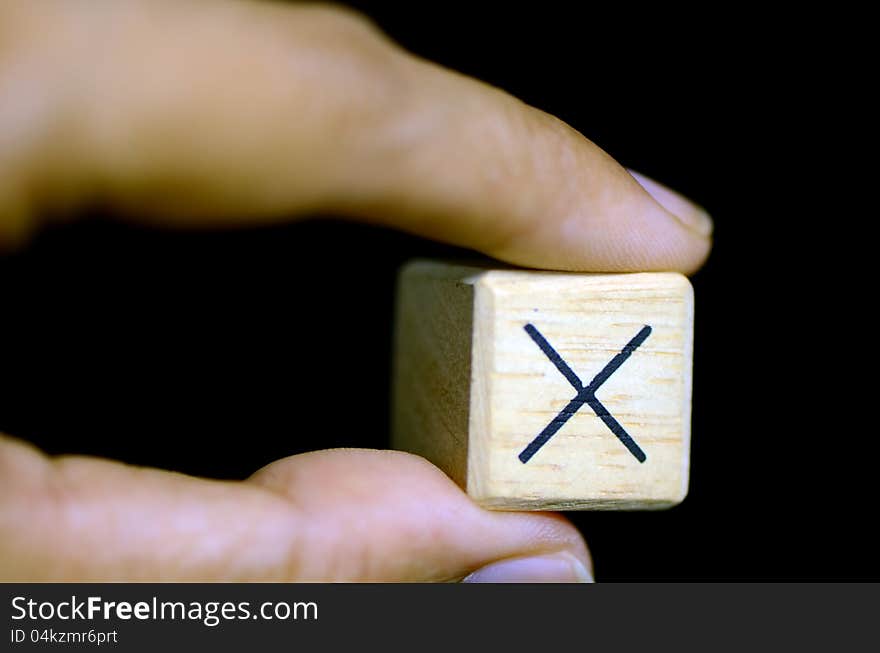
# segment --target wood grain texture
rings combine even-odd
[[[688,489],[693,313],[693,292],[686,278],[676,273],[578,274],[462,266],[422,261],[408,265],[400,275],[396,326],[392,431],[394,447],[422,455],[445,471],[479,503],[489,508],[513,510],[647,509],[668,507],[682,501]],[[645,456],[642,463],[588,402],[564,413],[603,369],[616,359],[620,365],[604,378],[593,396]],[[563,424],[525,463],[519,456],[563,411]],[[526,329],[527,324],[547,342],[577,378],[567,378]],[[648,334],[628,355],[618,356],[639,332]]]

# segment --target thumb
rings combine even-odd
[[[591,580],[591,562],[584,543],[577,530],[560,515],[488,511],[477,506],[442,472],[422,458],[396,451],[337,450],[313,452],[283,460],[261,470],[250,480],[287,497],[308,514],[318,568],[305,574],[310,577],[355,580],[429,580],[518,581],[573,582]]]
[[[23,443],[0,437],[0,580],[7,581],[410,581],[499,580],[571,581],[589,579],[590,560],[579,532],[559,515],[491,512],[478,507],[441,472],[421,458],[399,452],[360,450],[323,451],[294,456],[269,465],[245,482],[219,482],[88,458],[49,459]]]

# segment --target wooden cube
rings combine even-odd
[[[688,487],[693,319],[693,291],[686,277],[675,273],[581,274],[467,266],[421,261],[410,264],[400,273],[396,322],[392,430],[394,447],[422,455],[442,469],[482,506],[503,510],[648,509],[673,506],[684,499]]]

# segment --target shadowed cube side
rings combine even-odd
[[[395,325],[392,407],[392,436],[394,448],[421,455],[442,469],[460,486],[466,487],[473,327],[474,287],[467,268],[452,265],[415,262],[405,267],[398,280]]]
[[[479,503],[490,508],[516,510],[631,509],[665,508],[682,501],[687,491],[689,464],[693,305],[692,289],[686,278],[676,273],[580,274],[459,266],[436,262],[416,262],[405,267],[399,279],[394,368],[393,447],[422,455],[445,471]]]

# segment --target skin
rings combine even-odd
[[[520,266],[581,271],[697,270],[711,248],[711,220],[701,208],[656,182],[632,174],[572,128],[494,88],[410,55],[384,37],[367,19],[342,8],[225,0],[6,1],[0,10],[0,249],[21,248],[46,219],[68,219],[86,207],[103,206],[122,218],[169,226],[240,226],[291,220],[314,213],[344,215],[473,249]],[[89,580],[456,581],[500,561],[546,556],[591,570],[588,550],[578,531],[559,514],[490,512],[477,507],[441,472],[422,459],[401,452],[357,450],[319,451],[279,460],[242,482],[221,482],[83,457],[48,457],[22,441],[0,435],[0,580]],[[559,572],[552,580],[576,580],[577,573]]]

